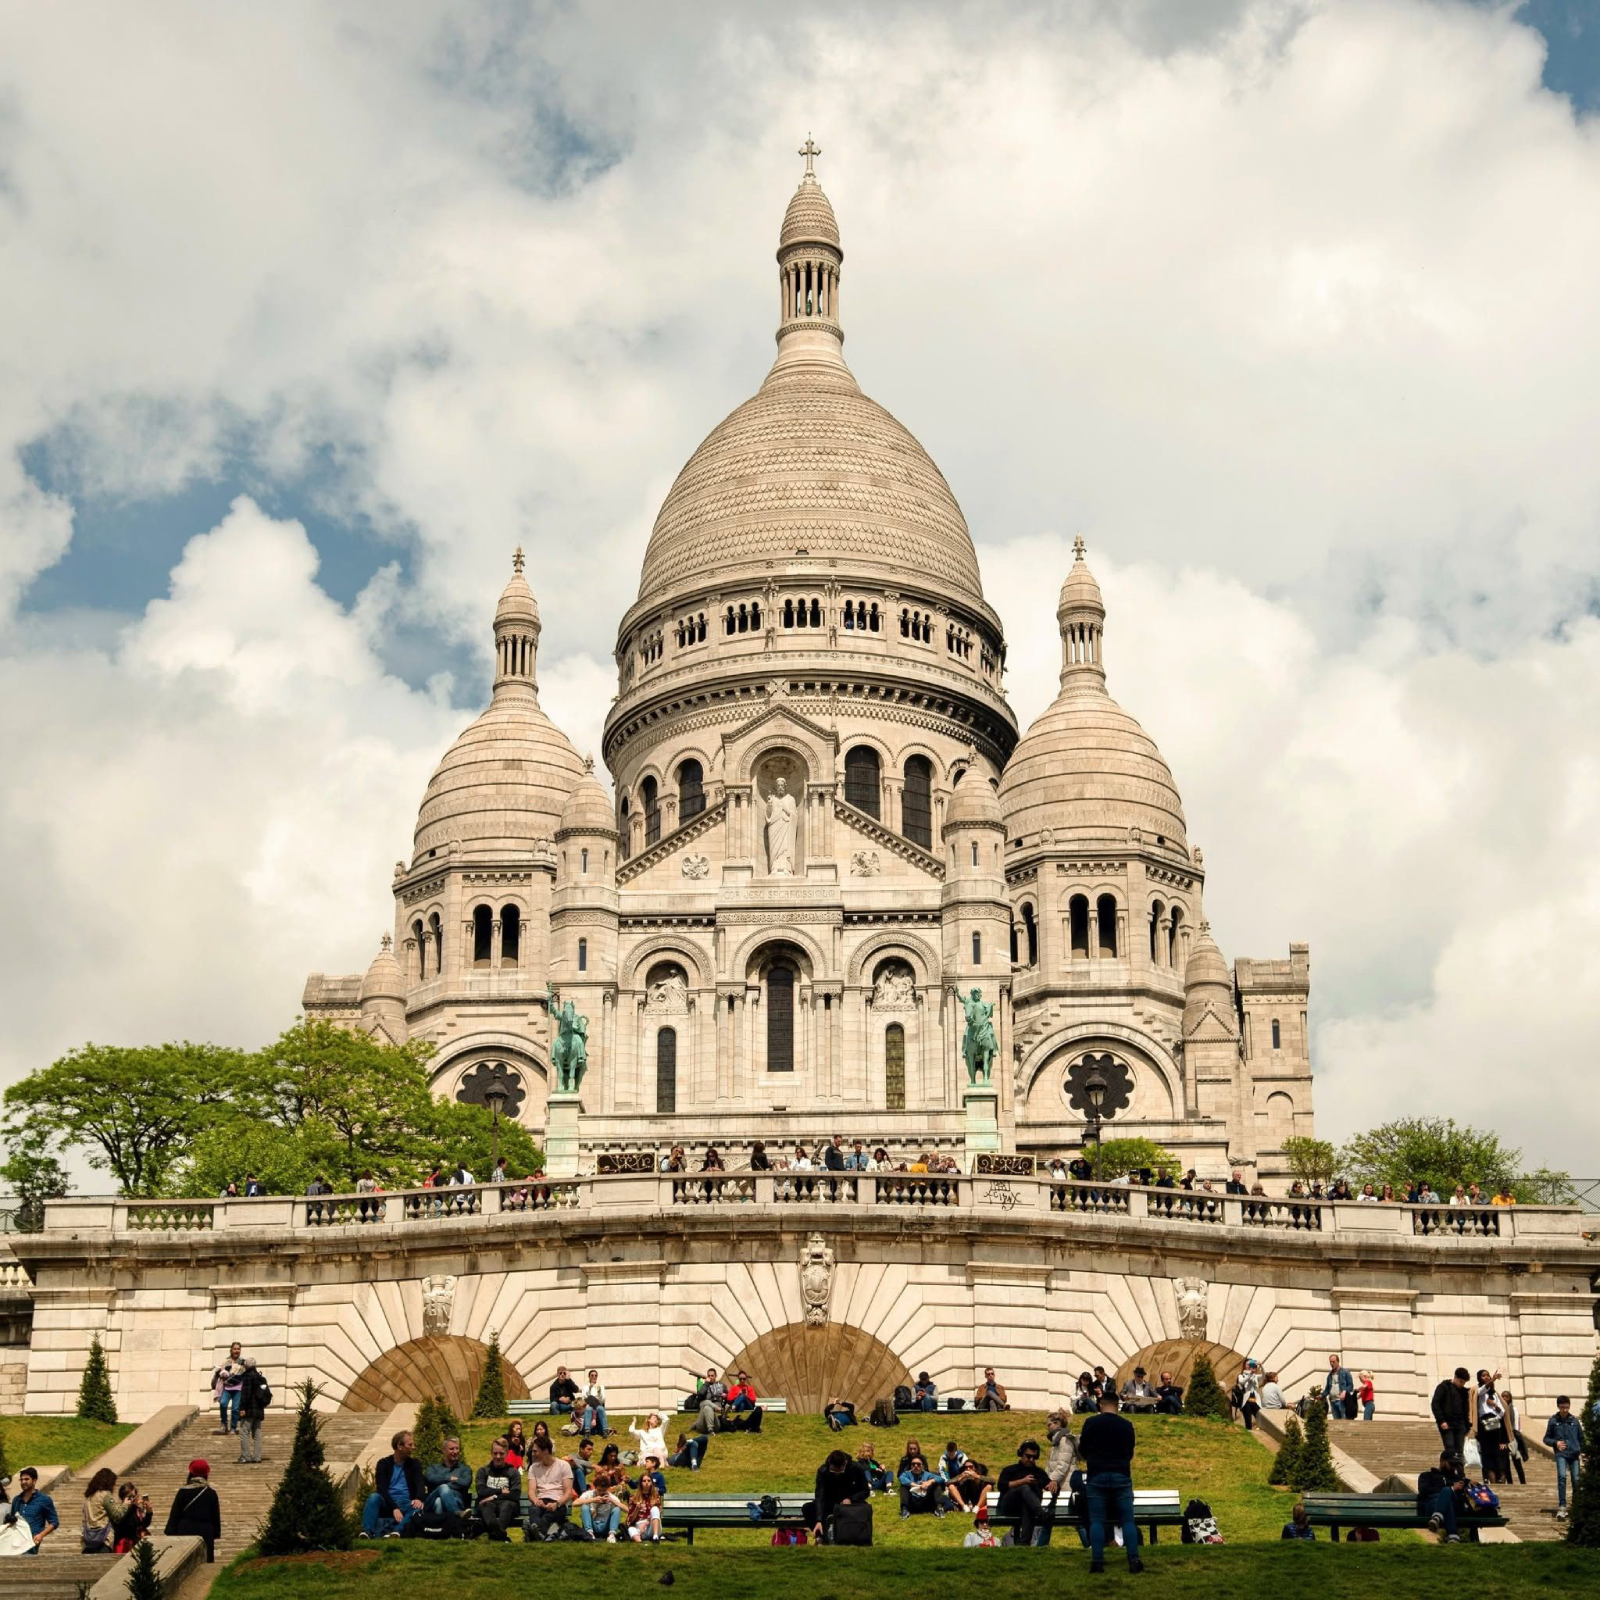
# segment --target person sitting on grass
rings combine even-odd
[[[588,1474],[593,1465],[594,1453],[594,1440],[586,1435],[580,1440],[576,1453],[568,1455],[565,1459],[573,1474],[574,1491],[578,1495],[582,1495],[587,1487]]]
[[[1284,1525],[1280,1536],[1280,1540],[1315,1541],[1315,1530],[1309,1523],[1307,1510],[1303,1503],[1293,1506],[1290,1522]]]
[[[519,1470],[523,1470],[530,1453],[530,1449],[524,1426],[520,1419],[513,1419],[505,1435],[506,1453],[508,1464]]]
[[[662,1470],[663,1460],[653,1455],[646,1455],[640,1463],[641,1471],[640,1480],[629,1480],[630,1488],[637,1486],[637,1482],[647,1477],[653,1480],[660,1495],[665,1498],[667,1491],[667,1480]]]
[[[728,1411],[735,1413],[747,1411],[758,1405],[758,1397],[747,1373],[741,1370],[736,1375],[736,1381],[728,1390]]]
[[[876,1460],[873,1444],[867,1440],[858,1447],[855,1459],[856,1463],[866,1475],[870,1491],[874,1493],[882,1493],[887,1491],[891,1484],[891,1473]]]
[[[641,1458],[647,1454],[653,1454],[659,1459],[665,1459],[668,1453],[664,1436],[663,1420],[659,1412],[652,1411],[646,1418],[646,1426],[641,1430],[636,1424],[636,1420],[630,1422],[628,1431],[638,1440],[638,1451]]]
[[[530,1503],[525,1523],[526,1540],[542,1539],[548,1542],[559,1538],[568,1519],[570,1505],[575,1497],[573,1473],[569,1465],[555,1456],[547,1440],[541,1441],[536,1437],[533,1443],[533,1454],[527,1472],[527,1491]]]
[[[628,1537],[634,1542],[660,1542],[662,1537],[661,1525],[662,1497],[655,1477],[647,1473],[641,1477],[627,1504],[624,1521]]]
[[[986,1464],[967,1456],[957,1473],[947,1479],[947,1494],[955,1508],[964,1512],[983,1512],[985,1493],[995,1484]]]
[[[824,1413],[831,1431],[841,1431],[844,1427],[857,1425],[854,1403],[840,1396],[828,1398],[825,1404]]]
[[[575,1503],[579,1507],[582,1529],[592,1539],[604,1538],[607,1543],[615,1543],[628,1502],[628,1488],[625,1468],[621,1464],[617,1445],[607,1445],[589,1476],[587,1488],[580,1493]]]
[[[1042,1496],[1050,1488],[1049,1474],[1040,1464],[1040,1448],[1036,1440],[1026,1438],[1018,1448],[1018,1460],[1001,1471],[997,1487],[997,1509],[1001,1514],[1018,1520],[1015,1544],[1025,1546],[1032,1544],[1036,1525],[1042,1509]]]
[[[1181,1415],[1183,1406],[1183,1388],[1174,1383],[1172,1373],[1163,1371],[1160,1375],[1160,1381],[1156,1388],[1157,1402],[1156,1410],[1158,1414],[1171,1415]]]
[[[554,1454],[556,1448],[548,1425],[543,1419],[535,1420],[532,1434],[526,1454],[527,1458],[531,1460],[533,1451],[542,1445]]]
[[[709,1439],[701,1435],[688,1436],[680,1432],[673,1452],[667,1459],[666,1464],[675,1468],[686,1468],[697,1472],[709,1446]]]
[[[398,1535],[413,1515],[424,1508],[424,1483],[420,1468],[413,1456],[414,1437],[409,1430],[400,1430],[391,1437],[391,1454],[378,1461],[374,1470],[374,1491],[367,1497],[362,1516],[362,1536],[376,1538]]]
[[[950,1439],[935,1464],[935,1469],[947,1482],[953,1479],[967,1459],[966,1454],[960,1450],[956,1440]]]
[[[1098,1410],[1098,1394],[1094,1386],[1092,1375],[1087,1371],[1082,1371],[1078,1377],[1073,1400],[1073,1410],[1079,1414],[1092,1415]]]
[[[562,1414],[570,1414],[580,1394],[579,1386],[571,1377],[566,1366],[558,1366],[555,1378],[549,1386],[548,1397],[552,1412]]]
[[[811,1529],[813,1538],[820,1542],[830,1533],[834,1516],[839,1506],[845,1504],[865,1504],[870,1498],[870,1488],[865,1472],[845,1451],[836,1449],[830,1453],[816,1473],[813,1496],[802,1508],[802,1518]]]
[[[515,1524],[520,1510],[521,1490],[521,1472],[508,1463],[505,1439],[496,1439],[490,1447],[490,1460],[478,1470],[475,1480],[475,1504],[478,1518],[492,1542],[507,1542],[509,1528]]]
[[[995,1370],[991,1367],[986,1367],[981,1381],[976,1387],[973,1400],[974,1408],[979,1411],[1002,1411],[1010,1409],[1006,1391],[996,1380]]]
[[[915,1436],[907,1439],[902,1456],[896,1468],[895,1473],[896,1481],[902,1473],[909,1471],[913,1459],[918,1457],[927,1460],[919,1440]]]
[[[915,1514],[931,1513],[937,1517],[944,1517],[947,1513],[945,1480],[938,1474],[930,1470],[921,1456],[916,1456],[912,1461],[908,1470],[900,1475],[900,1514],[903,1520]]]
[[[443,1442],[442,1460],[427,1467],[423,1474],[425,1494],[424,1512],[431,1515],[462,1515],[471,1501],[474,1474],[463,1458],[460,1439],[452,1436]]]

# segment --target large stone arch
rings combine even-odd
[[[1225,1345],[1204,1339],[1180,1338],[1148,1345],[1127,1358],[1117,1369],[1116,1380],[1119,1387],[1131,1377],[1136,1367],[1143,1367],[1151,1383],[1156,1385],[1163,1371],[1171,1373],[1175,1384],[1187,1390],[1196,1359],[1203,1353],[1210,1360],[1218,1382],[1226,1393],[1231,1388],[1247,1358]]]
[[[824,978],[832,971],[828,952],[807,927],[774,921],[757,926],[739,945],[729,964],[730,974],[739,979],[747,979],[763,946],[778,943],[793,945],[804,953],[813,970],[807,976],[808,982]]]
[[[342,1402],[342,1409],[361,1412],[387,1411],[400,1404],[443,1395],[459,1418],[470,1416],[488,1353],[488,1346],[476,1339],[452,1335],[431,1335],[409,1341],[378,1356],[351,1384]],[[501,1356],[507,1399],[528,1399],[528,1387],[516,1368]]]
[[[820,1412],[827,1398],[836,1396],[852,1400],[863,1418],[878,1397],[892,1397],[895,1386],[912,1382],[907,1366],[885,1343],[858,1327],[838,1322],[817,1326],[795,1321],[767,1331],[748,1344],[726,1365],[729,1372],[747,1371],[759,1393],[783,1396],[791,1411]]]
[[[937,988],[941,980],[941,963],[932,946],[923,939],[902,930],[882,930],[869,935],[851,956],[848,967],[848,983],[858,987],[871,982],[870,970],[881,958],[898,955],[906,959],[917,972],[919,986]]]

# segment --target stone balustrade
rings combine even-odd
[[[997,1216],[1082,1214],[1170,1226],[1177,1232],[1224,1229],[1280,1233],[1342,1234],[1358,1240],[1405,1237],[1438,1241],[1575,1239],[1583,1232],[1584,1214],[1576,1208],[1542,1206],[1472,1207],[1345,1202],[1283,1197],[1249,1197],[1133,1185],[953,1174],[785,1172],[638,1173],[344,1195],[195,1200],[69,1199],[47,1203],[45,1233],[190,1234],[232,1229],[269,1230],[347,1229],[380,1224],[422,1228],[445,1222],[539,1212],[594,1214],[621,1211],[669,1214],[677,1210],[806,1205],[865,1211],[886,1207]],[[20,1264],[0,1258],[0,1287],[28,1281]]]

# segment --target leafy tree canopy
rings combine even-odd
[[[1112,1179],[1147,1167],[1154,1175],[1163,1169],[1176,1170],[1180,1165],[1176,1157],[1154,1141],[1140,1138],[1106,1140],[1099,1148],[1097,1168],[1098,1177]],[[1092,1163],[1096,1161],[1093,1146],[1086,1146],[1085,1155]]]
[[[70,1176],[55,1154],[53,1135],[39,1125],[26,1125],[19,1128],[8,1142],[6,1160],[0,1164],[0,1183],[17,1198],[15,1225],[20,1232],[36,1231],[43,1227],[43,1209],[46,1201],[66,1196],[71,1190]]]
[[[1571,1189],[1566,1174],[1542,1170],[1530,1176],[1521,1175],[1521,1151],[1505,1147],[1496,1133],[1462,1125],[1449,1118],[1409,1118],[1392,1121],[1352,1139],[1339,1154],[1346,1175],[1356,1183],[1391,1184],[1400,1192],[1416,1178],[1424,1178],[1446,1199],[1458,1183],[1466,1187],[1475,1182],[1489,1192],[1505,1183],[1523,1201],[1565,1200]]]
[[[1337,1169],[1337,1151],[1331,1142],[1300,1136],[1292,1136],[1284,1140],[1282,1148],[1294,1177],[1304,1184],[1325,1183],[1333,1178]]]

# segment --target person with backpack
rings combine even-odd
[[[1436,1534],[1444,1532],[1447,1543],[1459,1543],[1458,1519],[1459,1497],[1465,1493],[1466,1483],[1463,1469],[1449,1450],[1442,1451],[1437,1466],[1419,1474],[1417,1496],[1417,1514],[1428,1519],[1429,1529]]]
[[[240,1450],[238,1460],[242,1464],[260,1464],[263,1459],[261,1452],[261,1428],[265,1412],[273,1399],[270,1387],[258,1367],[254,1357],[244,1357],[240,1394],[239,1423]]]
[[[844,1506],[867,1506],[870,1496],[870,1487],[864,1470],[843,1450],[836,1449],[829,1454],[815,1475],[813,1498],[802,1507],[802,1519],[810,1528],[814,1539],[821,1542],[832,1528],[839,1509]]]
[[[1086,1464],[1086,1496],[1090,1528],[1091,1572],[1104,1572],[1104,1546],[1107,1526],[1122,1526],[1129,1571],[1135,1574],[1144,1570],[1139,1554],[1139,1533],[1135,1519],[1131,1465],[1137,1442],[1133,1425],[1117,1413],[1116,1393],[1109,1390],[1101,1395],[1099,1412],[1083,1425],[1077,1447]]]

